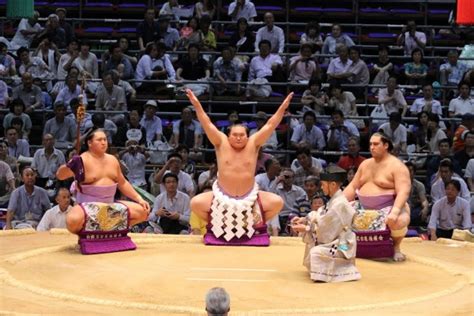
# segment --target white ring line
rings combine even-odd
[[[269,280],[250,279],[231,279],[207,278],[186,278],[186,280],[193,281],[220,281],[239,282],[268,282]]]
[[[214,268],[200,267],[196,267],[194,268],[190,268],[190,270],[201,271],[239,271],[258,272],[277,272],[277,270],[275,269],[257,269],[237,268]]]

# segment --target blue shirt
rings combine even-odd
[[[13,211],[13,220],[20,220],[18,221],[30,220],[39,221],[45,211],[52,207],[51,206],[47,192],[42,188],[35,186],[32,194],[30,196],[26,191],[24,185],[23,185],[13,191],[8,205],[8,211]]]

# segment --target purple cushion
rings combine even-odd
[[[246,235],[245,235],[240,238],[234,238],[227,242],[223,237],[217,238],[215,236],[212,232],[208,230],[208,231],[204,236],[204,245],[225,246],[270,246],[270,240],[269,236],[267,232],[267,225],[255,229],[256,231],[250,240]]]
[[[449,14],[450,12],[449,10],[441,9],[430,9],[427,11],[431,14]]]
[[[380,8],[364,8],[360,9],[360,12],[365,13],[388,13],[388,11],[384,9]]]
[[[391,33],[369,33],[368,36],[370,38],[396,38],[397,36],[397,34]]]
[[[92,33],[96,33],[94,32],[101,33],[110,33],[114,30],[113,29],[112,27],[90,27],[85,29],[85,32]]]
[[[136,32],[136,28],[128,27],[123,27],[119,29],[118,32],[121,33],[134,33]]]
[[[121,8],[145,8],[146,6],[145,4],[139,3],[123,3],[118,6]]]
[[[254,7],[257,9],[255,10],[275,11],[281,11],[283,8],[279,6],[272,6],[258,5]]]
[[[357,244],[356,257],[359,258],[389,258],[393,257],[394,253],[393,242],[390,236],[390,230],[384,230],[382,231],[356,231]]]
[[[409,9],[391,9],[390,12],[392,13],[409,14],[418,14],[421,13],[417,10]]]
[[[56,2],[51,5],[53,7],[78,7],[79,5],[79,3],[77,2]]]
[[[324,12],[352,12],[352,9],[344,8],[325,8],[321,10]]]
[[[87,7],[112,7],[112,4],[108,2],[88,2],[84,5]]]
[[[323,11],[322,8],[318,7],[298,7],[294,8],[295,11],[306,12],[321,12]]]

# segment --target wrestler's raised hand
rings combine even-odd
[[[199,106],[201,105],[199,100],[198,99],[194,94],[191,89],[186,89],[185,91],[188,98],[193,105],[194,107]]]
[[[292,91],[285,99],[282,104],[281,106],[285,109],[287,109],[290,103],[292,98],[293,98],[294,93]]]

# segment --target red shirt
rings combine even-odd
[[[341,156],[337,164],[340,167],[346,170],[348,170],[352,167],[358,168],[359,166],[366,158],[359,155],[358,155],[354,157],[350,155],[346,154],[346,155]]]

